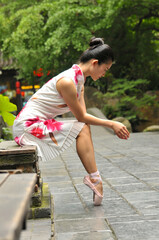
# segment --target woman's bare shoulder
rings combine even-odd
[[[75,88],[75,87],[74,83],[72,79],[68,77],[63,77],[59,79],[56,84],[56,87],[59,92],[60,93],[64,91],[68,91],[68,92],[77,90]]]

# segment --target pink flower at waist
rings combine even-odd
[[[49,120],[44,121],[44,125],[46,125],[47,129],[52,132],[56,130],[58,131],[61,130],[61,126],[64,124],[60,122],[57,122],[57,121],[53,119],[49,119]]]
[[[41,128],[36,127],[34,128],[30,131],[31,134],[40,139],[44,137],[45,135],[43,133],[43,129]]]

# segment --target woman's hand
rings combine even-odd
[[[126,126],[119,122],[115,121],[113,121],[112,126],[112,128],[117,136],[122,139],[128,139],[130,134],[126,127]]]

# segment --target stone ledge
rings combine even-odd
[[[35,207],[30,208],[29,215],[29,219],[44,218],[50,218],[51,216],[51,194],[49,190],[48,184],[47,183],[43,183],[42,190],[42,197],[41,206]]]
[[[159,125],[154,125],[150,126],[145,129],[144,128],[144,132],[158,132],[159,130]]]

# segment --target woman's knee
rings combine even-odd
[[[91,129],[89,124],[85,124],[82,129],[80,133],[79,132],[79,136],[82,135],[86,135],[84,134],[88,135],[91,135]]]

